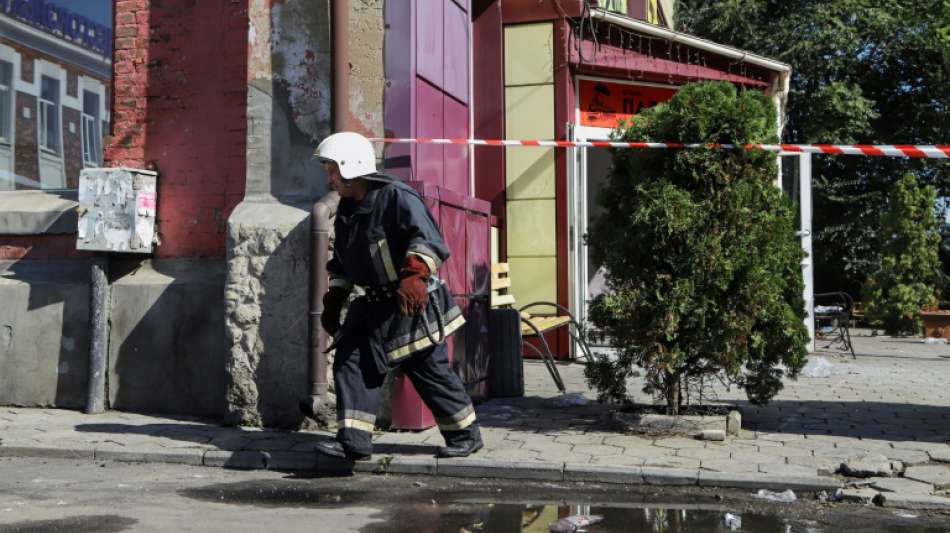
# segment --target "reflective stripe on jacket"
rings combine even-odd
[[[408,254],[416,255],[428,265],[433,276],[450,254],[435,221],[417,191],[395,178],[376,176],[367,195],[360,203],[347,197],[340,201],[335,221],[334,254],[328,265],[332,286],[351,288],[355,286],[374,287],[398,283],[400,271]],[[372,302],[367,297],[360,297],[352,302],[336,341],[351,335],[367,336],[380,372],[394,368],[409,358],[412,354],[443,341],[441,333],[446,337],[464,324],[465,320],[445,284],[435,278],[436,282],[430,283],[429,304],[424,314],[405,316],[399,312],[395,297]]]

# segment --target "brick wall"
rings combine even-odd
[[[73,189],[78,188],[79,175],[83,167],[82,140],[81,135],[81,111],[63,106],[62,111],[63,145],[66,176],[67,188]]]
[[[21,79],[25,82],[33,84],[34,73],[33,56],[27,54],[22,50],[18,50],[21,54]]]
[[[225,228],[228,215],[243,198],[245,179],[247,67],[247,0],[166,0],[161,2],[145,0],[121,0],[115,3],[115,50],[114,54],[112,135],[106,150],[107,165],[156,169],[159,173],[158,225],[162,242],[156,254],[163,257],[223,257],[225,253]]]
[[[15,175],[37,182],[37,187],[31,187],[19,182],[15,185],[17,189],[28,189],[37,188],[39,179],[38,162],[37,129],[37,99],[33,96],[18,92],[16,96],[15,117],[15,126],[16,130],[15,137]],[[24,118],[24,108],[29,109],[29,118]]]
[[[66,95],[73,97],[77,97],[78,89],[78,74],[69,70],[67,73],[66,88]]]
[[[76,250],[76,236],[71,234],[63,235],[0,236],[0,260],[18,260],[25,259],[38,260],[65,258],[81,258],[90,256],[89,252],[81,252]]]

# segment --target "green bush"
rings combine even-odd
[[[921,331],[919,310],[936,304],[938,286],[942,284],[943,278],[939,256],[940,236],[935,212],[936,192],[932,187],[919,185],[914,175],[908,173],[895,183],[888,196],[887,206],[881,215],[878,234],[881,253],[881,262],[876,272],[869,277],[864,290],[866,297],[866,312],[869,319],[882,325],[887,333],[896,335],[917,334]]]
[[[647,391],[664,395],[670,413],[678,413],[683,401],[682,388],[686,380],[712,374],[722,375],[744,387],[751,401],[764,404],[780,390],[785,373],[796,376],[805,362],[807,333],[804,323],[803,283],[800,266],[803,255],[796,232],[793,206],[776,186],[776,154],[753,150],[708,149],[680,150],[616,150],[613,167],[599,200],[605,211],[593,221],[587,237],[595,262],[607,268],[607,290],[591,304],[591,319],[618,352],[617,359],[600,358],[587,368],[587,379],[603,399],[623,401],[626,396],[626,381],[636,364],[645,370]],[[686,85],[667,103],[651,108],[617,131],[620,138],[632,141],[717,143],[767,143],[776,141],[775,109],[771,101],[758,91],[739,91],[727,82]]]

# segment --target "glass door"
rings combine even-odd
[[[612,162],[611,150],[600,148],[580,147],[575,149],[571,158],[573,166],[572,192],[571,249],[572,253],[571,262],[572,280],[571,310],[580,323],[585,324],[589,317],[588,312],[588,304],[605,289],[605,270],[594,262],[585,238],[592,221],[602,213],[598,198],[606,183]],[[583,138],[578,140],[586,141],[590,139]]]

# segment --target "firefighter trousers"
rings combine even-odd
[[[372,452],[372,434],[382,398],[381,389],[385,376],[378,372],[367,342],[363,341],[356,345],[340,346],[336,352],[333,368],[337,400],[337,417],[339,426],[337,438],[346,451],[366,456]],[[409,378],[422,399],[434,415],[447,446],[455,446],[469,441],[480,440],[480,433],[472,403],[460,379],[450,367],[446,342],[416,354],[399,367]]]

